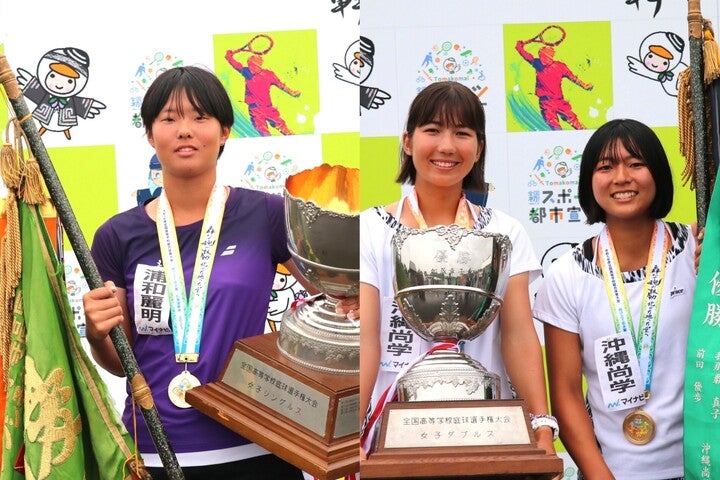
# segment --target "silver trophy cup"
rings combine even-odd
[[[508,277],[508,260],[512,246],[508,236],[467,229],[456,225],[450,225],[421,230],[401,227],[393,238],[393,253],[395,265],[395,297],[399,308],[410,328],[423,339],[433,342],[457,342],[471,340],[482,334],[497,316],[502,300],[496,292],[504,292]],[[500,386],[499,376],[489,371],[480,363],[462,352],[441,349],[429,354],[409,369],[397,382],[398,401],[471,400],[487,400],[499,398]]]
[[[279,350],[288,358],[307,367],[331,373],[344,374],[357,374],[359,370],[359,323],[335,312],[335,306],[340,299],[359,295],[359,215],[350,215],[323,209],[313,202],[294,197],[286,188],[284,194],[289,250],[302,275],[322,294],[285,312],[281,323],[278,344]]]

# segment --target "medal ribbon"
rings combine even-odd
[[[207,292],[226,202],[225,189],[214,184],[205,212],[193,272],[188,301],[182,263],[172,211],[164,191],[160,194],[157,215],[157,228],[162,260],[165,272],[172,315],[174,345],[177,362],[197,362],[199,353]]]
[[[468,203],[464,192],[463,191],[459,201],[454,223],[460,226],[468,229],[472,227],[472,223],[467,213],[467,208],[473,209]],[[412,213],[420,229],[427,229],[428,226],[419,208],[419,204],[416,190],[413,186],[412,193],[407,198]]]
[[[627,295],[622,278],[622,274],[608,228],[604,227],[599,236],[600,264],[611,309],[616,332],[626,332],[630,330],[641,371],[645,373],[645,390],[647,398],[651,388],[652,374],[659,313],[669,240],[664,224],[660,219],[656,221],[645,270],[645,276],[641,314],[637,330],[633,323]]]

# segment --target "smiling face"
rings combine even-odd
[[[648,52],[645,56],[643,60],[644,65],[650,70],[659,73],[664,72],[670,69],[670,60],[652,52]]]
[[[485,116],[482,104],[472,90],[460,83],[452,81],[441,81],[432,83],[423,89],[415,98],[411,104],[406,122],[406,131],[403,135],[403,145],[401,157],[401,168],[395,181],[416,185],[417,170],[413,152],[417,150],[422,157],[417,164],[425,168],[433,144],[437,144],[441,138],[450,138],[453,142],[446,142],[442,148],[444,156],[451,156],[446,150],[462,146],[459,151],[463,153],[462,157],[467,158],[466,148],[473,151],[472,162],[474,166],[462,181],[462,189],[481,190],[485,187],[484,173],[485,141]],[[439,132],[423,131],[423,127],[432,130],[433,126]],[[453,130],[452,134],[445,137],[445,130]],[[467,138],[473,146],[467,146]],[[463,162],[464,167],[470,162]]]
[[[48,57],[43,57],[38,64],[37,71],[37,77],[45,90],[55,97],[66,98],[79,94],[85,87],[88,81],[87,73],[71,66]]]
[[[220,149],[229,136],[229,128],[222,127],[217,118],[198,112],[184,92],[171,96],[158,116],[154,120],[147,134],[149,143],[153,146],[162,165],[164,181],[173,176],[180,177],[194,176],[214,172]]]
[[[650,212],[656,193],[656,185],[651,172],[646,162],[642,159],[630,154],[622,142],[618,141],[613,145],[609,146],[596,164],[592,174],[592,192],[599,207],[604,210],[607,224],[617,221],[635,221],[653,218]]]
[[[674,189],[670,164],[660,139],[650,127],[634,119],[615,119],[609,121],[596,130],[588,140],[582,154],[578,183],[578,200],[588,224],[606,222],[606,216],[616,215],[615,207],[634,207],[649,197],[650,204],[643,213],[646,218],[661,219],[667,215],[673,205]],[[621,187],[628,192],[620,193]]]
[[[59,96],[69,96],[76,90],[76,79],[53,71],[48,73],[45,79],[45,86],[48,91]]]
[[[411,158],[416,171],[415,186],[421,189],[426,185],[438,187],[448,187],[461,189],[463,181],[480,157],[484,145],[478,140],[476,132],[471,128],[461,125],[451,125],[437,119],[429,123],[419,126],[410,134],[406,132],[403,137],[403,151]]]

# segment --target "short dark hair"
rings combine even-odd
[[[223,127],[231,129],[234,122],[234,115],[231,101],[224,87],[214,73],[204,68],[196,66],[183,66],[170,69],[159,75],[152,83],[144,96],[141,108],[141,116],[147,133],[151,133],[152,124],[161,112],[169,100],[178,101],[183,92],[188,98],[193,107],[201,114],[216,118]],[[223,152],[224,146],[221,146],[217,157]]]
[[[612,158],[618,162],[614,152],[620,143],[634,157],[642,160],[646,163],[656,185],[656,194],[650,207],[649,213],[653,218],[658,219],[665,217],[669,212],[673,203],[673,188],[672,175],[667,155],[658,137],[650,127],[636,120],[630,119],[615,119],[608,122],[595,131],[588,141],[583,151],[580,167],[578,191],[579,203],[587,218],[587,223],[592,224],[606,221],[606,213],[598,204],[593,194],[592,185],[592,176],[598,162],[603,158]]]
[[[475,131],[478,142],[483,146],[479,159],[463,180],[462,188],[484,191],[486,187],[484,179],[484,170],[486,146],[485,141],[485,114],[482,104],[477,96],[467,87],[460,83],[452,81],[434,82],[426,87],[415,97],[409,109],[405,130],[411,139],[416,128],[438,120],[444,125],[463,126]],[[412,156],[407,154],[401,146],[401,168],[396,180],[399,184],[407,182],[414,185],[416,176],[416,170],[413,164]]]

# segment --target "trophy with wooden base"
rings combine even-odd
[[[240,434],[294,465],[322,480],[333,480],[359,471],[359,324],[334,311],[339,299],[359,295],[359,210],[358,206],[359,170],[324,164],[289,177],[286,182],[284,196],[289,249],[304,278],[322,293],[296,302],[283,316],[279,331],[237,341],[219,381],[192,389],[185,395],[189,403]]]
[[[538,447],[522,400],[499,400],[500,378],[462,351],[460,344],[482,334],[497,315],[503,300],[494,292],[503,292],[508,279],[508,260],[512,246],[507,236],[468,229],[453,225],[420,230],[402,227],[393,238],[396,302],[409,327],[422,338],[435,344],[429,353],[411,366],[397,381],[397,401],[387,403],[377,426],[368,458],[361,462],[361,478],[525,478],[550,479],[562,472],[562,460]]]

